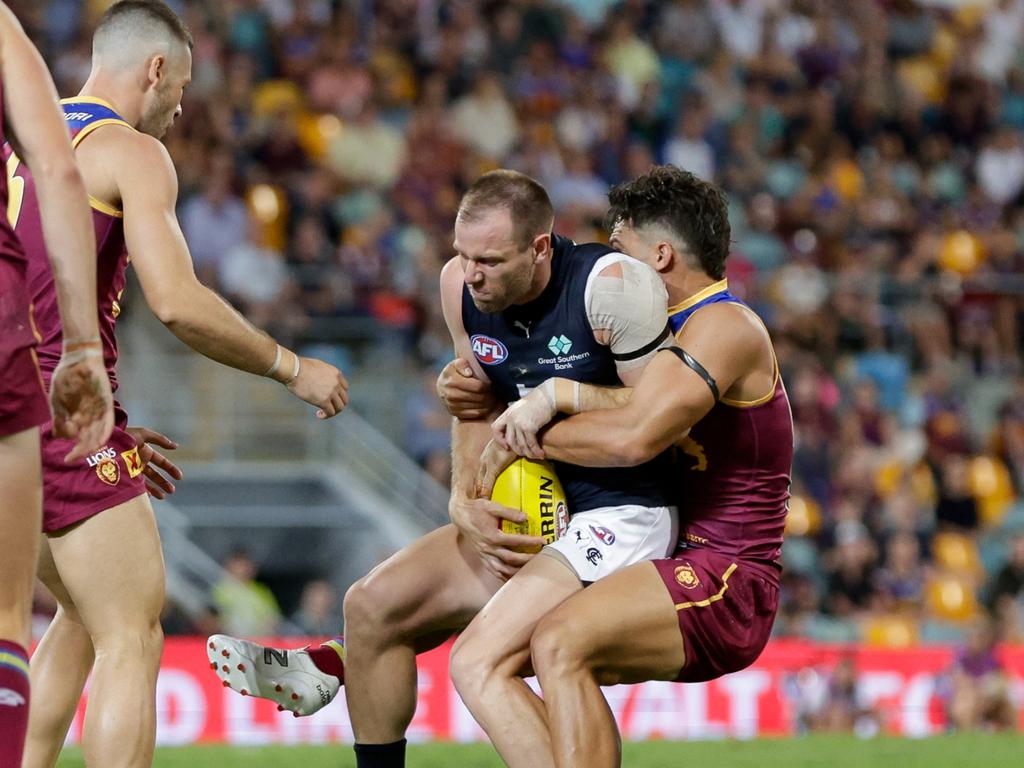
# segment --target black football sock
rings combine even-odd
[[[357,768],[405,768],[406,738],[398,741],[386,744],[354,744]]]

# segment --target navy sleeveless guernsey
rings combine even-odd
[[[506,403],[514,402],[547,379],[556,376],[596,385],[621,386],[610,348],[596,341],[587,315],[585,293],[588,277],[599,258],[616,251],[607,246],[594,243],[578,245],[567,238],[555,235],[552,241],[551,279],[540,296],[528,304],[513,306],[501,313],[485,313],[475,307],[467,287],[463,286],[462,317],[475,357],[480,362],[491,381],[494,394]],[[651,462],[628,468],[587,468],[555,461],[557,473],[566,493],[571,514],[601,507],[628,505],[656,507],[669,505],[670,463],[665,453]]]

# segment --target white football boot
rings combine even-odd
[[[222,681],[225,687],[229,687],[242,695],[268,699],[276,703],[279,710],[288,710],[299,716],[311,715],[331,702],[337,694],[341,685],[339,679],[318,669],[305,649],[291,650],[273,648],[230,636],[217,634],[208,637],[207,652],[211,668]]]

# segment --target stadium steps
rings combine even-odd
[[[343,415],[327,421],[316,420],[312,410],[277,384],[222,367],[191,352],[140,315],[123,331],[120,398],[131,415],[131,424],[147,426],[169,435],[182,446],[170,456],[186,473],[170,501],[156,504],[165,544],[169,594],[193,613],[211,586],[225,576],[219,564],[234,547],[244,546],[261,568],[261,578],[294,593],[310,578],[327,577],[341,591],[385,557],[423,533],[447,521],[447,492],[376,427],[398,425],[400,412],[379,423],[376,417],[385,384],[353,378],[353,402]],[[390,377],[393,392],[419,383],[406,381],[399,371]],[[363,406],[375,416],[373,425],[358,414]]]

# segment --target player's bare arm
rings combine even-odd
[[[554,377],[545,382],[545,386],[552,386],[557,394],[555,406],[558,414],[571,415],[595,410],[621,408],[628,403],[633,391],[633,387],[610,387],[577,382],[559,377]],[[518,458],[519,454],[507,447],[498,438],[493,438],[486,445],[480,457],[476,483],[476,493],[480,496],[489,496],[497,478],[505,468]],[[546,457],[542,446],[539,455],[534,457],[542,459]],[[527,397],[537,397],[542,396],[531,393]],[[453,361],[450,366],[460,361]]]
[[[442,370],[438,377],[436,386],[437,394],[448,411],[453,417],[464,420],[492,419],[502,412],[504,405],[494,397],[488,382],[477,378],[469,362],[461,356],[449,362]],[[627,403],[632,391],[631,387],[609,387],[576,382],[554,376],[550,381],[562,393],[569,387],[570,395],[557,401],[558,413],[569,415],[590,410],[621,407]]]
[[[526,517],[521,511],[505,507],[476,494],[476,477],[484,447],[490,439],[490,421],[453,419],[452,436],[452,483],[449,511],[452,522],[472,543],[488,570],[504,580],[510,577],[532,557],[514,549],[532,547],[543,543],[540,538],[504,533],[500,526],[502,518],[521,523]],[[443,312],[457,356],[465,360],[479,381],[486,382],[488,378],[473,357],[461,314],[461,301],[463,273],[457,259],[451,259],[441,271],[441,296]]]
[[[494,396],[489,383],[477,377],[469,361],[461,357],[457,357],[446,365],[439,374],[436,386],[437,394],[448,411],[453,417],[463,420],[491,420],[504,409],[504,405]]]
[[[650,459],[676,442],[715,405],[716,399],[707,380],[671,351],[662,351],[647,367],[625,407],[583,413],[552,425],[542,436],[542,446],[547,457],[587,466],[634,466]],[[765,381],[772,381],[766,370],[774,365],[767,333],[749,311],[726,304],[708,306],[688,321],[678,339],[681,348],[706,371],[720,393],[728,395],[754,373]]]
[[[220,363],[250,373],[267,376],[283,384],[299,398],[319,408],[318,417],[327,418],[338,414],[348,404],[348,384],[342,373],[333,366],[312,358],[301,358],[253,326],[223,298],[197,280],[188,249],[176,217],[177,181],[172,162],[164,146],[156,139],[125,128],[95,136],[79,150],[80,154],[91,152],[114,159],[114,182],[124,213],[126,242],[150,308],[172,333],[196,351]]]
[[[10,162],[24,162],[32,171],[38,187],[43,230],[54,277],[64,335],[64,355],[52,378],[51,397],[56,435],[78,438],[66,460],[78,460],[107,441],[113,425],[112,395],[104,367],[97,318],[95,241],[85,189],[75,162],[64,119],[58,107],[56,91],[40,55],[28,39],[17,20],[5,5],[0,4],[0,47],[4,84],[4,112],[8,120],[8,137],[17,155]],[[20,205],[19,189],[11,185],[11,205]]]

